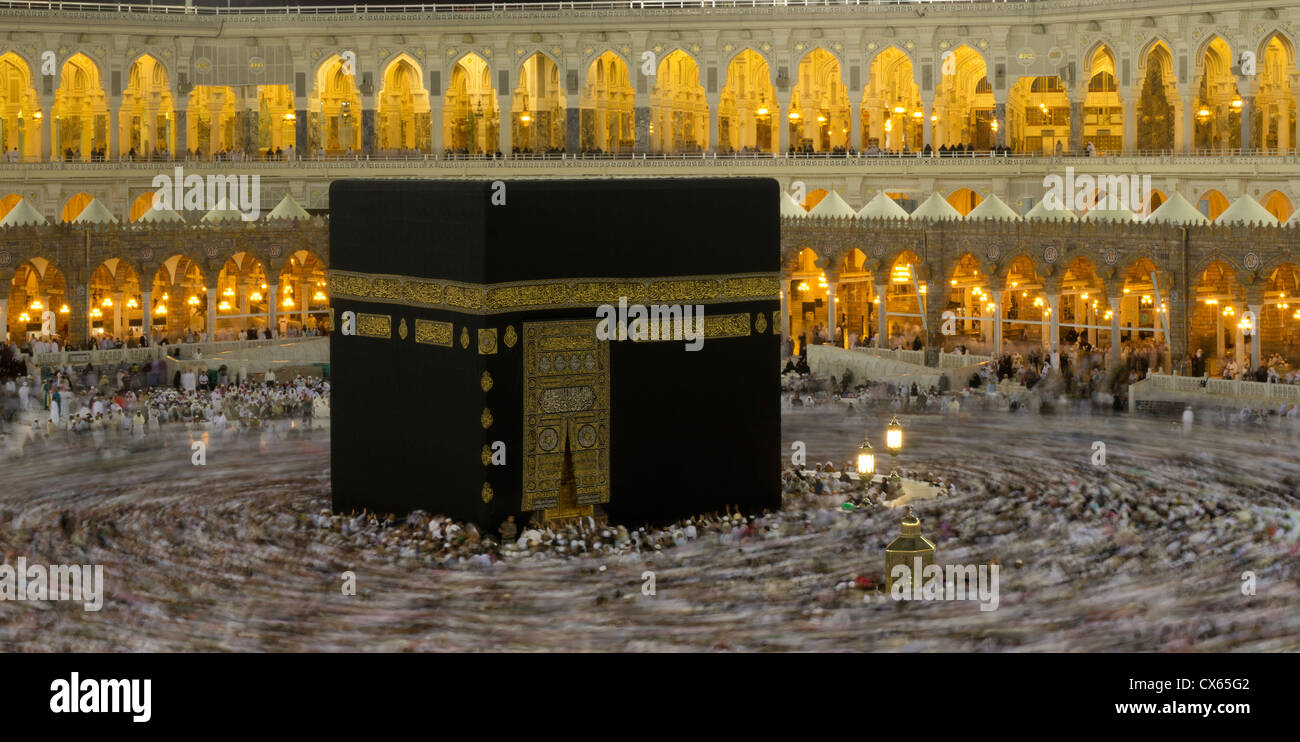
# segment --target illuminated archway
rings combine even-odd
[[[187,104],[187,141],[193,145],[190,149],[201,154],[203,159],[211,159],[215,154],[235,150],[243,136],[237,138],[235,129],[236,109],[236,94],[233,88],[226,86],[210,86],[198,85],[190,93]]]
[[[665,56],[659,63],[650,96],[650,147],[652,151],[668,153],[679,152],[700,152],[707,148],[709,140],[709,110],[697,63],[689,54],[679,49]]]
[[[275,159],[283,155],[287,156],[288,147],[296,145],[296,115],[292,88],[287,85],[262,85],[257,88],[258,97],[256,157],[260,159]]]
[[[1261,316],[1259,322],[1261,349],[1261,361],[1271,366],[1270,359],[1274,354],[1280,355],[1293,369],[1300,358],[1300,266],[1285,261],[1273,269],[1264,285]]]
[[[518,83],[512,95],[511,126],[512,151],[528,153],[541,153],[564,150],[566,143],[567,120],[565,95],[561,87],[558,65],[548,56],[539,52],[524,60],[518,71]]]
[[[63,64],[52,110],[52,140],[58,153],[55,159],[90,161],[92,153],[107,146],[109,119],[109,111],[98,66],[85,55],[77,52]]]
[[[116,258],[111,258],[99,264],[93,272],[89,283],[88,304],[90,333],[92,337],[106,336],[124,341],[129,337],[137,337],[141,334],[143,311],[140,279],[136,271],[128,264]]]
[[[206,330],[206,290],[202,270],[187,256],[176,254],[166,259],[155,273],[152,282],[152,323],[151,339],[157,340],[166,337],[173,343],[180,342],[188,330],[199,332]]]
[[[779,149],[779,132],[773,124],[782,120],[767,60],[752,49],[744,49],[735,55],[727,67],[726,80],[720,99],[718,144],[720,152],[754,152],[773,153]]]
[[[12,52],[0,53],[0,150],[7,154],[11,153],[16,149],[20,158],[25,161],[39,160],[41,153],[41,125],[44,115],[40,106],[40,100],[33,86],[30,67],[23,58]]]
[[[1009,94],[1007,112],[1008,141],[1015,150],[1026,153],[1052,155],[1058,143],[1064,151],[1070,147],[1070,104],[1065,86],[1058,76],[1020,77],[1012,87]]]
[[[940,71],[940,83],[934,104],[933,120],[935,128],[933,145],[936,149],[941,146],[951,147],[964,144],[981,151],[987,150],[996,142],[995,115],[995,102],[983,57],[968,46],[962,45],[943,56]]]
[[[452,69],[449,85],[445,94],[443,120],[445,148],[453,153],[468,154],[480,154],[496,152],[499,146],[500,114],[496,91],[492,84],[490,67],[480,56],[470,53],[461,58]]]
[[[1195,149],[1215,151],[1225,149],[1235,149],[1241,147],[1241,115],[1243,104],[1232,68],[1236,64],[1228,43],[1216,35],[1206,46],[1197,66],[1200,72],[1195,117]]]
[[[128,73],[128,83],[119,112],[119,136],[118,155],[125,156],[134,151],[137,160],[155,156],[165,159],[174,151],[174,105],[166,68],[153,56],[146,54],[135,60]]]
[[[1139,67],[1142,84],[1137,105],[1136,146],[1138,151],[1169,151],[1175,148],[1175,134],[1179,118],[1178,113],[1182,106],[1177,89],[1177,82],[1173,69],[1173,54],[1163,41],[1157,41],[1148,50]]]
[[[360,151],[362,146],[361,129],[361,97],[356,85],[355,74],[346,74],[342,58],[337,54],[332,56],[317,68],[313,90],[309,103],[308,142],[306,156],[314,157],[323,154],[334,155]]]
[[[811,248],[803,248],[796,256],[794,269],[790,275],[790,281],[784,288],[789,291],[790,329],[791,335],[796,341],[796,353],[803,354],[807,344],[818,343],[821,329],[827,326],[828,314],[826,304],[828,297],[828,286],[824,272],[817,266],[818,256]]]
[[[42,320],[47,310],[53,314],[52,321],[54,333],[67,340],[69,328],[70,308],[68,304],[67,285],[62,271],[45,259],[38,257],[26,261],[17,267],[11,280],[6,316],[7,327],[0,329],[9,331],[11,339],[18,340],[25,337],[37,337],[50,334],[44,331],[49,329]]]
[[[327,267],[315,254],[305,250],[299,250],[291,255],[281,271],[278,280],[281,294],[278,300],[278,311],[284,319],[283,325],[290,336],[298,335],[328,327],[330,314]]]
[[[924,115],[918,87],[914,80],[913,66],[910,58],[897,47],[890,46],[873,59],[869,68],[867,84],[863,93],[862,115],[864,138],[868,146],[873,145],[885,150],[920,149],[923,145]]]
[[[1095,50],[1092,56],[1090,75],[1084,100],[1082,142],[1084,147],[1090,142],[1098,154],[1124,152],[1124,104],[1119,95],[1116,74],[1116,61],[1113,53],[1109,47],[1102,45]],[[1052,103],[1049,96],[1042,104],[1050,107]],[[1062,147],[1068,146],[1068,140]]]
[[[1257,56],[1257,67],[1255,97],[1252,121],[1252,139],[1256,147],[1273,150],[1286,150],[1296,145],[1292,140],[1296,124],[1296,103],[1291,82],[1296,70],[1293,47],[1281,33],[1273,33],[1263,45],[1262,50]]]
[[[1212,375],[1219,375],[1222,364],[1238,357],[1249,358],[1237,328],[1244,306],[1245,293],[1232,268],[1223,261],[1215,260],[1193,275],[1190,288],[1194,308],[1189,312],[1188,325],[1189,353],[1194,355],[1199,347],[1207,359],[1206,370]]]
[[[218,276],[217,284],[215,333],[218,340],[246,339],[248,329],[260,330],[269,326],[269,302],[275,300],[270,295],[266,266],[260,261],[246,252],[238,252],[226,260]]]
[[[383,86],[377,98],[376,111],[377,144],[381,152],[390,155],[402,153],[430,152],[431,112],[428,91],[423,87],[421,67],[409,56],[402,54],[389,64],[383,77]]]
[[[635,144],[634,122],[635,92],[629,81],[627,65],[621,57],[611,51],[605,51],[592,62],[588,69],[585,86],[580,99],[581,148],[584,152],[601,153],[620,153],[633,151]]]
[[[846,147],[849,139],[850,116],[847,89],[843,82],[840,62],[834,55],[819,46],[803,57],[797,69],[797,82],[791,94],[790,110],[787,116],[790,147],[797,151],[810,152],[823,152]]]

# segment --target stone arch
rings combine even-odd
[[[843,63],[839,56],[820,45],[803,54],[795,68],[796,79],[791,87],[790,110],[786,116],[789,142],[794,149],[819,152],[847,146],[849,137],[846,132],[851,130],[848,91],[844,81]]]
[[[498,150],[501,115],[490,64],[485,58],[473,51],[461,55],[450,65],[447,78],[449,82],[444,93],[443,125],[444,129],[444,147],[454,153],[490,153]]]
[[[563,67],[549,54],[539,51],[525,56],[516,68],[516,84],[511,95],[511,133],[512,151],[542,153],[553,150],[565,150],[567,140],[567,123],[566,96],[563,79]]]
[[[360,152],[362,148],[362,101],[355,74],[346,74],[340,54],[331,54],[323,59],[316,67],[313,73],[313,84],[308,103],[308,138],[306,155],[314,156],[323,149],[326,154],[341,154],[349,151]]]
[[[579,146],[585,152],[618,153],[631,152],[635,146],[635,91],[632,85],[629,65],[623,54],[607,49],[588,58],[585,62],[586,72],[580,100],[580,129]]]

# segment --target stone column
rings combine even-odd
[[[566,135],[565,148],[567,154],[577,154],[581,152],[581,118],[580,99],[578,94],[571,94],[567,96],[566,119]]]
[[[40,110],[42,114],[42,119],[34,119],[34,111],[27,114],[26,131],[35,132],[41,141],[40,160],[46,162],[52,161],[59,149],[54,135],[56,127],[52,110],[55,98],[53,94],[40,96]]]
[[[297,158],[302,159],[308,157],[306,153],[310,139],[308,130],[309,118],[305,96],[295,96],[295,132],[294,151]]]
[[[209,286],[206,290],[207,311],[206,324],[207,341],[210,343],[214,341],[214,332],[215,334],[217,296],[218,290],[216,286]]]
[[[1084,102],[1083,97],[1086,93],[1076,91],[1074,99],[1070,101],[1070,129],[1068,149],[1070,153],[1080,152],[1083,147],[1083,136],[1084,132],[1083,113]]]
[[[376,114],[373,96],[363,96],[363,109],[361,113],[362,141],[361,149],[364,156],[374,156],[377,147],[376,136]]]
[[[492,154],[494,147],[505,156],[510,156],[512,145],[512,95],[498,95],[499,125],[497,143],[487,142],[485,146],[485,154]],[[522,142],[520,146],[527,146],[529,142]]]
[[[859,151],[863,149],[862,140],[862,116],[861,111],[863,94],[861,90],[848,92],[850,122],[849,145],[852,149]]]
[[[82,344],[86,342],[90,335],[89,302],[90,293],[88,282],[81,281],[79,276],[70,276],[68,286],[70,295],[68,299],[71,315],[69,322],[69,338],[65,339],[64,345],[71,344]]]
[[[114,300],[113,313],[113,336],[120,338],[124,335],[123,328],[125,323],[124,310],[124,293],[120,291],[116,291],[113,295]]]
[[[831,344],[836,345],[836,330],[839,317],[839,313],[836,304],[836,293],[839,276],[837,272],[828,270],[825,273],[827,280],[827,326],[829,333]]]
[[[190,143],[190,129],[185,109],[178,107],[172,110],[172,156],[179,160],[185,159],[186,149],[194,148],[196,143]]]
[[[1122,295],[1107,296],[1108,306],[1111,312],[1111,361],[1112,365],[1119,363],[1121,355],[1120,322]]]
[[[153,312],[152,293],[151,287],[148,289],[142,289],[141,296],[141,311],[142,315],[141,332],[143,336],[149,336],[151,344],[153,344],[152,331],[152,316]]]
[[[1252,149],[1259,143],[1253,141],[1253,133],[1252,122],[1255,106],[1255,94],[1241,96],[1243,102],[1240,114],[1240,134],[1241,150],[1246,151]],[[1244,85],[1239,81],[1239,89],[1243,89]]]
[[[1176,120],[1175,129],[1175,143],[1177,151],[1185,154],[1193,152],[1195,145],[1195,115],[1197,110],[1195,91],[1189,90],[1180,90],[1181,116]]]
[[[708,141],[708,152],[714,153],[718,152],[720,137],[720,93],[706,93],[706,104],[708,108],[708,120],[709,124]],[[734,127],[737,122],[733,122]]]
[[[877,306],[877,341],[876,346],[879,348],[888,348],[887,326],[887,298],[886,294],[888,283],[882,284],[875,284],[875,294],[879,299],[879,303]]]
[[[923,150],[925,146],[929,145],[933,150],[934,128],[930,118],[933,110],[933,94],[922,98],[923,117],[922,120],[922,142],[919,149]]]
[[[279,287],[277,283],[268,283],[267,293],[268,321],[269,328],[272,338],[278,338],[278,321],[277,312],[280,299],[279,292]]]
[[[7,310],[8,302],[8,285],[7,281],[2,293],[0,293],[0,342],[7,342],[9,338],[9,330]]]
[[[773,116],[773,125],[778,129],[779,155],[788,153],[791,145],[789,133],[790,129],[790,121],[789,117],[792,95],[790,90],[776,92],[779,106],[779,112]]]
[[[1059,333],[1060,295],[1059,288],[1047,295],[1049,308],[1048,339],[1048,348],[1053,367],[1060,369],[1059,354]]]
[[[1133,154],[1136,150],[1137,98],[1133,87],[1126,90],[1121,89],[1124,112],[1124,138],[1123,149],[1125,153]]]
[[[1242,330],[1240,320],[1246,308],[1244,304],[1238,304],[1234,313],[1235,351],[1235,356],[1239,370],[1238,378],[1240,378],[1240,373],[1247,361],[1244,340],[1244,334]]]
[[[1006,97],[1007,93],[1005,91],[995,97],[995,120],[997,121],[998,127],[996,138],[996,144],[1000,146],[1005,146],[1007,140],[1006,101]]]
[[[1262,304],[1256,303],[1248,306],[1254,317],[1254,331],[1251,336],[1250,352],[1251,370],[1257,368],[1262,364],[1261,353],[1261,336],[1263,328],[1263,321]]]

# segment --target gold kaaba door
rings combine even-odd
[[[591,515],[594,505],[610,501],[609,458],[610,425],[609,342],[596,340],[596,319],[523,323],[523,425],[524,459],[522,510],[544,510],[545,520]]]

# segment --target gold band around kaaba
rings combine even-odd
[[[617,305],[622,297],[630,304],[713,304],[778,299],[779,276],[768,273],[656,278],[581,278],[489,284],[473,284],[443,280],[330,270],[331,295],[338,298],[445,310],[468,314],[496,314],[529,310]]]

